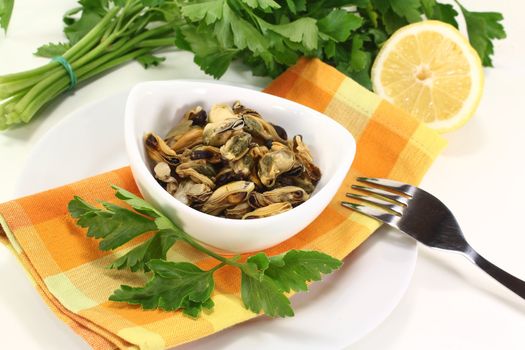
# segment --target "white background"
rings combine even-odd
[[[524,217],[525,177],[525,116],[523,110],[525,71],[525,4],[521,1],[464,0],[465,7],[475,10],[492,10],[504,13],[508,39],[496,43],[495,68],[486,70],[485,92],[477,114],[463,129],[446,135],[449,145],[427,175],[422,186],[442,199],[456,215],[472,245],[487,258],[520,278],[525,279],[525,232],[520,219]],[[400,349],[525,349],[525,301],[506,290],[461,257],[420,247],[418,260],[412,283],[399,305],[385,322],[360,341],[349,348],[353,350]],[[138,81],[159,79],[206,78],[192,62],[191,54],[171,52],[162,68],[145,71],[136,63],[130,64],[77,90],[74,95],[51,106],[27,127],[0,134],[0,202],[11,199],[17,176],[25,164],[25,157],[39,138],[69,113],[80,106],[129,87]],[[38,1],[34,0],[17,0],[8,37],[0,37],[0,74],[31,68],[46,61],[31,55],[37,46],[47,42],[62,40],[62,13],[75,5],[73,0]],[[38,325],[49,322],[58,322],[50,312],[48,319],[34,319],[32,310],[46,308],[43,303],[29,302],[34,293],[20,266],[17,274],[5,270],[13,258],[4,247],[0,247],[0,333],[2,337],[2,348],[39,349],[57,349],[54,339]],[[239,65],[226,74],[222,80],[262,86],[266,84],[266,79],[254,78]],[[71,347],[76,342],[71,334]],[[63,326],[63,333],[71,332]],[[67,172],[67,159],[63,169]]]

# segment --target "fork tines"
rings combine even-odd
[[[393,180],[367,177],[358,177],[357,181],[371,185],[380,187],[382,188],[357,185],[353,185],[352,188],[366,193],[368,195],[363,195],[351,193],[345,195],[350,198],[360,200],[373,206],[342,201],[341,204],[345,207],[356,211],[368,216],[390,224],[394,224],[398,221],[412,196],[415,192],[416,188],[413,186]]]
[[[394,180],[378,178],[364,177],[357,177],[357,181],[374,185],[378,185],[389,190],[395,191],[410,197],[413,196],[417,188],[414,186]]]

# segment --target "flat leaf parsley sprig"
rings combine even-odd
[[[318,251],[291,250],[281,255],[269,257],[264,253],[258,253],[247,258],[245,262],[240,262],[239,257],[227,258],[208,249],[197,242],[178,227],[168,218],[144,200],[121,188],[113,186],[116,191],[116,197],[131,206],[132,210],[106,202],[102,203],[103,209],[91,205],[79,197],[75,197],[68,205],[68,210],[79,226],[87,229],[87,235],[101,240],[99,246],[101,250],[113,250],[137,237],[150,232],[155,232],[152,237],[132,249],[113,263],[109,268],[152,272],[152,278],[142,287],[134,287],[123,285],[108,298],[113,301],[142,305],[142,309],[162,309],[168,311],[181,310],[186,315],[197,317],[203,309],[212,309],[214,305],[211,295],[214,289],[214,272],[227,265],[237,268],[241,271],[241,297],[246,308],[256,313],[262,312],[270,317],[285,317],[294,315],[289,299],[285,293],[307,291],[307,282],[320,280],[323,274],[328,274],[341,267],[341,261]],[[203,270],[193,263],[166,261],[166,253],[178,241],[182,241],[217,260],[217,265],[208,270]]]

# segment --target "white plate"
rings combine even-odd
[[[416,245],[414,241],[388,228],[383,228],[377,232],[366,242],[346,259],[344,266],[340,271],[313,285],[310,292],[296,295],[292,300],[297,316],[286,319],[272,319],[261,317],[184,346],[180,349],[266,349],[274,347],[278,349],[341,349],[355,342],[377,326],[389,315],[405,292],[411,279],[417,256]],[[127,92],[123,92],[77,110],[51,130],[36,144],[28,159],[15,191],[18,197],[58,186],[119,167],[127,164],[123,134],[124,109]],[[56,323],[38,324],[58,343],[71,343],[71,339],[59,339],[67,336]],[[45,308],[39,308],[31,317],[37,319],[49,317]],[[78,345],[88,349],[79,337]]]

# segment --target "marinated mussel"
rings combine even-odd
[[[267,187],[273,187],[274,184],[278,176],[291,170],[295,162],[295,157],[293,152],[286,148],[282,148],[277,150],[266,153],[259,161],[258,175],[263,185]]]
[[[309,199],[309,194],[302,188],[294,186],[285,186],[261,193],[257,192],[252,192],[248,201],[250,205],[254,208],[258,208],[262,207],[267,206],[274,203],[285,202],[289,203],[294,207],[300,204]]]
[[[156,163],[163,162],[167,163],[171,166],[177,166],[180,162],[179,158],[176,152],[169,147],[164,140],[154,133],[150,133],[145,136],[145,144],[146,152],[150,159]]]
[[[274,203],[267,206],[256,209],[243,215],[241,219],[253,219],[267,217],[279,214],[287,211],[292,209],[292,205],[287,202],[282,202],[280,203]]]
[[[241,130],[244,126],[244,121],[239,118],[230,118],[217,122],[213,123],[209,123],[204,127],[203,134],[203,144],[208,145],[219,147],[225,144],[236,131]]]
[[[252,136],[250,134],[243,132],[234,135],[219,149],[223,158],[229,161],[233,161],[237,160],[241,158],[248,152],[250,148],[250,144],[252,140]]]
[[[233,207],[247,200],[251,192],[254,190],[255,186],[252,182],[244,181],[235,181],[237,182],[232,182],[217,188],[204,204],[202,208],[203,212],[215,215],[221,214],[223,210]]]

